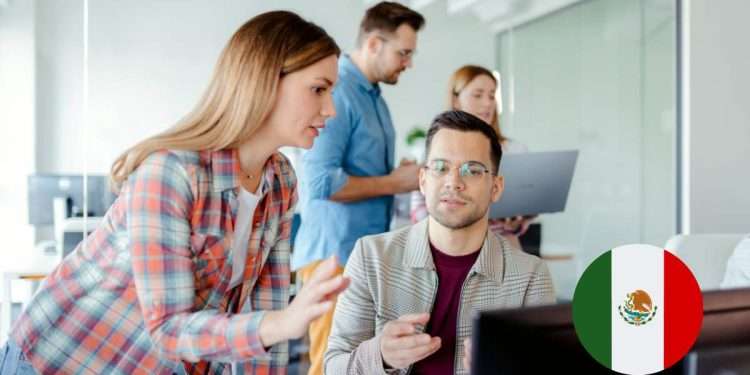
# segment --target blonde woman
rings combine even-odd
[[[262,13],[239,28],[223,50],[206,93],[189,115],[167,131],[142,141],[124,152],[112,165],[112,180],[120,189],[118,198],[109,210],[102,225],[49,275],[13,328],[0,362],[1,373],[85,373],[114,374],[229,373],[233,367],[243,367],[246,373],[286,373],[287,340],[303,336],[311,322],[332,308],[332,299],[349,285],[346,277],[334,276],[335,260],[330,259],[313,275],[289,305],[289,236],[297,192],[295,174],[286,158],[276,150],[282,146],[310,148],[325,120],[335,114],[331,92],[337,76],[338,45],[321,28],[288,11]]]
[[[504,136],[499,125],[497,113],[497,102],[495,96],[497,88],[497,80],[489,70],[480,66],[470,65],[465,65],[454,72],[450,79],[447,103],[450,109],[465,111],[481,119],[492,126],[498,134],[502,149],[504,154],[510,154],[524,152],[528,152],[528,148],[523,144]],[[521,247],[518,237],[526,232],[533,218],[520,217],[500,219],[491,219],[489,224],[492,231],[502,235],[513,245],[520,249]],[[411,212],[411,218],[414,223],[421,220],[427,216],[427,212],[423,195],[419,191],[412,193]]]

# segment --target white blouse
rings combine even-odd
[[[238,199],[239,205],[235,228],[235,240],[232,247],[232,255],[233,259],[232,272],[232,277],[230,283],[230,289],[241,283],[244,272],[247,254],[248,243],[250,238],[254,213],[261,199],[265,193],[265,180],[261,178],[261,181],[256,192],[252,194],[240,186]]]

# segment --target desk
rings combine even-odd
[[[12,307],[11,284],[13,280],[40,281],[44,279],[51,271],[55,267],[51,264],[43,262],[35,266],[24,268],[2,270],[2,285],[0,288],[0,299],[1,303],[0,308],[0,343],[4,342],[10,330],[12,314]],[[28,302],[24,300],[24,306]]]

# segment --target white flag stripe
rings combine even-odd
[[[664,323],[663,318],[664,271],[663,250],[653,246],[640,244],[620,246],[612,250],[612,256],[612,362],[612,369],[619,372],[634,374],[645,374],[657,372],[663,368]],[[624,320],[619,311],[618,306],[624,306],[627,294],[639,289],[646,291],[651,298],[653,305],[657,307],[656,314],[651,321],[643,325],[637,326],[630,324]]]

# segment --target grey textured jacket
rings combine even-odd
[[[354,374],[385,374],[379,344],[379,336],[385,324],[405,314],[431,312],[438,287],[438,279],[429,246],[427,228],[429,222],[425,219],[415,225],[384,234],[363,237],[356,244],[345,269],[345,274],[351,278],[351,286],[338,298],[324,362],[325,373],[329,375]],[[510,247],[505,241],[489,232],[477,260],[463,284],[458,320],[454,367],[456,374],[467,374],[469,370],[463,367],[464,339],[470,337],[472,312],[476,310],[519,307],[555,303],[554,290],[548,270],[544,262],[538,258]],[[387,373],[407,373],[411,368]]]

